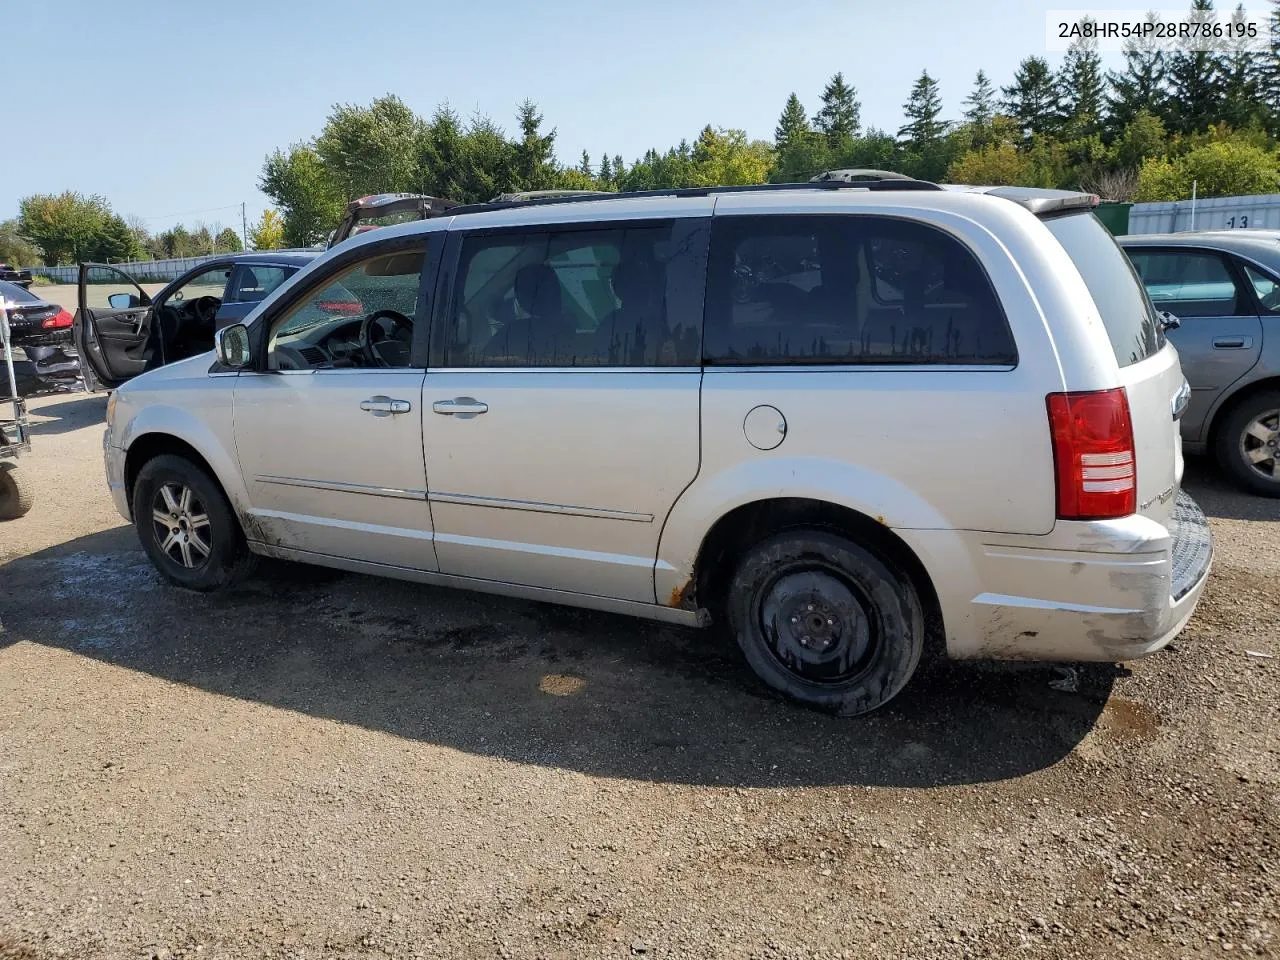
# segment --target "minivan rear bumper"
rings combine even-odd
[[[958,658],[1026,659],[1061,661],[1120,661],[1136,659],[1164,647],[1182,630],[1197,605],[1212,562],[1212,542],[1207,522],[1192,498],[1180,492],[1168,526],[1137,514],[1120,520],[1083,522],[1059,521],[1049,535],[1036,537],[933,531],[899,531],[920,556],[932,578],[941,605],[949,655]]]

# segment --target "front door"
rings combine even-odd
[[[1127,250],[1156,308],[1174,314],[1182,323],[1166,332],[1178,351],[1183,373],[1192,390],[1191,399],[1181,421],[1182,436],[1189,442],[1203,440],[1207,417],[1219,395],[1247,373],[1260,358],[1262,331],[1255,300],[1236,265],[1216,251],[1189,249],[1131,247]]]
[[[73,335],[87,387],[91,390],[114,388],[143,372],[159,358],[159,343],[153,327],[153,314],[150,298],[130,276],[113,267],[83,262],[79,267],[78,290],[78,308],[73,323]]]
[[[414,336],[425,333],[425,305],[422,298],[425,244],[421,237],[359,247],[337,260],[298,293],[259,318],[260,369],[238,375],[234,393],[236,446],[250,501],[249,536],[266,544],[321,555],[422,570],[436,570],[423,460],[421,394],[424,367],[411,361]]]
[[[661,529],[675,500],[696,476],[699,464],[699,338],[707,229],[701,218],[452,235],[445,262],[453,264],[451,289],[436,316],[431,365],[422,392],[424,443],[437,553],[443,573],[653,604],[654,566]]]

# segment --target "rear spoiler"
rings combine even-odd
[[[1098,195],[1084,192],[1031,187],[947,185],[945,189],[967,192],[981,193],[1002,198],[1018,204],[1040,218],[1082,210],[1090,210],[1098,206],[1101,201]]]

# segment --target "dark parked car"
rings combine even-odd
[[[1191,389],[1191,399],[1180,421],[1185,451],[1212,454],[1242,487],[1262,495],[1280,497],[1280,231],[1236,230],[1118,237],[1138,272],[1155,307],[1176,317],[1178,325],[1167,327],[1166,334],[1178,350],[1183,371]]]
[[[24,287],[29,287],[32,282],[32,275],[30,270],[21,270],[6,263],[0,262],[0,281],[6,281]]]
[[[21,285],[5,280],[0,280],[0,296],[8,305],[10,326],[13,345],[21,347],[69,343],[71,339],[72,315],[57,305],[45,300]]]
[[[74,323],[74,336],[88,390],[111,389],[147,370],[212,350],[214,331],[244,318],[261,300],[318,256],[319,252],[277,252],[265,251],[211,258],[171,282],[153,296],[146,293],[135,279],[116,267],[87,263],[80,265],[78,308]]]

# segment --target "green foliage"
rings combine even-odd
[[[418,190],[422,184],[419,174],[419,149],[425,126],[422,120],[396,96],[388,95],[374,100],[368,108],[347,104],[335,105],[314,145],[315,153],[323,164],[326,177],[344,199],[349,201],[370,194]]]
[[[217,233],[215,240],[216,247],[219,252],[243,252],[243,244],[240,234],[232,228],[228,227]]]
[[[1081,37],[1071,42],[1058,75],[1059,94],[1063,126],[1070,129],[1075,138],[1088,138],[1100,132],[1105,99],[1106,85],[1096,39]]]
[[[928,74],[926,69],[914,83],[909,97],[903,108],[907,121],[900,129],[898,135],[907,150],[922,152],[941,138],[949,126],[941,119],[942,105],[938,82]]]
[[[0,261],[16,267],[28,267],[41,264],[40,252],[37,246],[21,235],[17,218],[0,222]]]
[[[1030,56],[1021,62],[1015,74],[1013,83],[1003,88],[1004,98],[1003,111],[1015,120],[1020,130],[1023,143],[1028,145],[1034,136],[1056,133],[1060,108],[1059,92],[1047,61],[1040,57]]]
[[[772,147],[761,141],[748,141],[746,131],[706,126],[700,134],[693,148],[694,180],[696,185],[736,185],[762,183],[766,181],[772,162]]]
[[[554,143],[556,134],[554,129],[545,135],[541,133],[542,116],[532,101],[526,99],[519,107],[517,115],[522,137],[514,146],[512,153],[514,185],[518,190],[533,190],[550,189],[555,182],[557,173],[554,158]]]
[[[971,148],[981,150],[995,141],[993,126],[997,108],[995,87],[981,68],[976,75],[973,90],[963,103],[964,108],[963,117]]]
[[[1167,125],[1176,133],[1191,134],[1219,121],[1223,112],[1223,87],[1222,64],[1219,55],[1209,51],[1177,51],[1168,58],[1168,72],[1170,95]],[[1210,19],[1213,11],[1212,0],[1193,0],[1189,21],[1202,22]]]
[[[805,110],[796,94],[792,91],[785,105],[775,131],[775,148],[780,152],[803,147],[813,136]]]
[[[1280,191],[1280,173],[1275,154],[1252,144],[1227,140],[1219,140],[1201,145],[1172,160],[1155,158],[1147,160],[1140,169],[1136,199],[1140,202],[1185,199],[1190,197],[1193,183],[1200,198],[1268,193]]]
[[[270,250],[285,247],[285,234],[284,221],[279,212],[268,207],[263,213],[261,217],[249,230],[249,241],[253,250]]]
[[[123,219],[112,211],[104,198],[67,191],[58,195],[32,195],[21,200],[16,233],[34,243],[46,265],[59,265],[84,261],[116,261],[136,259],[142,252],[135,233]]]
[[[1120,136],[1113,145],[1112,152],[1113,165],[1120,169],[1137,169],[1148,159],[1164,157],[1166,151],[1167,137],[1164,125],[1160,118],[1141,108],[1124,128]]]
[[[1025,182],[1029,173],[1029,162],[1026,156],[1019,152],[1011,143],[1002,143],[968,151],[952,162],[946,173],[946,182],[976,185],[1019,185]]]
[[[815,125],[825,138],[829,147],[835,150],[843,149],[857,134],[860,128],[860,104],[856,98],[856,90],[844,80],[843,73],[837,72],[825,86],[821,96],[822,106],[815,117]]]
[[[1153,38],[1127,42],[1124,53],[1125,65],[1122,71],[1108,73],[1110,91],[1107,97],[1107,130],[1113,136],[1127,127],[1141,112],[1162,120],[1168,115],[1167,66],[1164,51],[1157,46]],[[1153,20],[1155,15],[1149,15],[1148,20]]]

